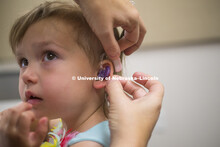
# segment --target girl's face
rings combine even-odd
[[[94,103],[92,95],[94,95],[93,81],[88,81],[72,80],[72,76],[96,76],[97,74],[90,64],[89,60],[83,50],[79,48],[73,37],[74,31],[71,25],[65,23],[61,20],[53,18],[49,18],[40,21],[30,26],[26,32],[21,42],[16,49],[16,57],[20,66],[19,87],[19,93],[22,100],[31,103],[33,106],[33,110],[38,117],[46,116],[50,119],[61,117],[62,118],[77,118],[80,114],[84,113],[85,109],[89,104]]]

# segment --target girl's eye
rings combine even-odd
[[[58,57],[52,52],[47,52],[46,55],[45,55],[43,60],[46,61],[48,61],[56,59]]]
[[[21,58],[20,65],[22,67],[28,66],[28,60],[24,58],[22,60]]]

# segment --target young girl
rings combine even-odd
[[[65,122],[66,130],[72,129],[74,135],[65,141],[65,146],[74,144],[83,141],[90,141],[89,144],[108,146],[110,143],[110,134],[108,126],[105,96],[104,88],[107,81],[93,80],[77,80],[72,77],[98,77],[105,77],[113,75],[113,64],[103,56],[104,51],[99,41],[86,22],[79,8],[72,4],[61,2],[45,2],[20,18],[16,22],[12,28],[10,36],[10,44],[20,67],[19,86],[19,91],[22,101],[26,102],[32,105],[32,109],[35,116],[39,119],[44,116],[51,120],[59,118],[63,120],[55,123],[55,127],[63,127],[60,123]],[[49,140],[52,144],[63,144],[64,138],[66,134],[57,130],[58,128],[52,128],[55,129]],[[115,37],[119,38],[117,32]],[[74,138],[77,133],[78,135]]]

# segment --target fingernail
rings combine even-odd
[[[122,69],[122,65],[120,59],[121,58],[117,58],[119,59],[113,60],[113,62],[115,69],[116,72],[120,72]]]

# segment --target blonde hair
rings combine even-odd
[[[14,54],[15,54],[15,50],[17,46],[22,40],[26,32],[31,25],[41,20],[52,17],[57,18],[71,24],[74,30],[75,40],[77,43],[84,51],[90,60],[93,66],[97,67],[97,66],[100,61],[100,56],[104,54],[105,54],[105,52],[100,41],[94,33],[89,26],[80,9],[75,3],[56,1],[52,1],[54,2],[45,2],[35,8],[19,18],[16,21],[12,27],[10,32],[9,39],[10,45]],[[114,30],[114,34],[117,41],[121,38],[117,29],[115,27]],[[107,117],[108,111],[107,107],[107,103],[106,99],[103,108],[106,115]],[[116,74],[121,75],[121,72],[117,73],[113,73]],[[122,61],[123,52],[121,55],[121,59]],[[105,55],[103,59],[104,59],[108,58]]]

